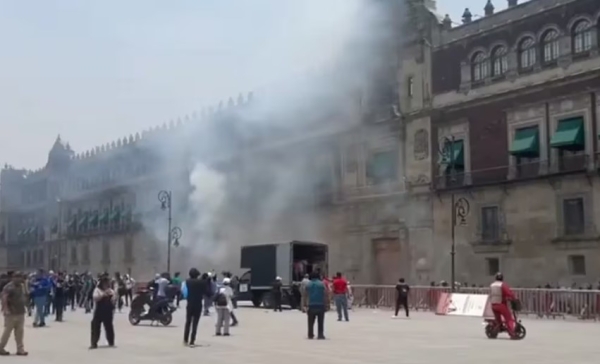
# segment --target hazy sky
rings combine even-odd
[[[97,0],[0,0],[0,163],[9,163],[17,167],[36,169],[45,165],[48,151],[58,133],[77,151],[82,151],[184,115],[231,96],[257,89],[320,65],[328,59],[344,28],[351,0]],[[449,13],[457,23],[465,7],[470,7],[474,14],[482,14],[486,0],[438,0],[439,13]],[[495,0],[498,10],[506,5],[506,0]]]

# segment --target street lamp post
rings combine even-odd
[[[454,293],[456,289],[456,268],[455,261],[456,251],[455,230],[457,224],[464,225],[466,224],[466,218],[470,211],[470,206],[468,200],[462,197],[457,200],[454,192],[452,192],[451,197],[451,253],[451,289]],[[450,170],[450,176],[452,183],[456,180],[454,152],[454,147],[455,141],[454,137],[448,138],[444,136],[444,147],[439,152],[442,158],[442,161],[447,163]]]
[[[62,202],[60,198],[56,198],[56,201],[58,205],[58,211],[57,228],[58,252],[58,256],[57,260],[58,270],[59,272],[62,268],[62,244],[63,246],[62,239]]]
[[[171,246],[179,247],[179,240],[182,234],[182,230],[178,227],[172,227],[172,192],[170,191],[163,190],[158,193],[158,199],[161,204],[161,209],[167,210],[168,214],[168,220],[167,243],[167,273],[171,274],[170,273],[171,259]]]

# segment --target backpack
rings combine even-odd
[[[223,291],[221,289],[217,294],[215,298],[215,302],[216,306],[222,307],[227,306],[227,297]]]

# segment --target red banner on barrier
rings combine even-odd
[[[447,315],[448,310],[451,300],[451,294],[446,292],[442,292],[439,296],[436,308],[436,315]]]

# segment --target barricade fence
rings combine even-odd
[[[598,321],[600,317],[600,290],[576,290],[554,289],[533,289],[513,288],[513,293],[521,302],[522,306],[521,315],[534,316],[540,318],[562,318],[573,317],[583,320],[591,320]],[[396,303],[396,290],[394,286],[352,285],[353,307],[380,308],[394,308]],[[409,296],[409,307],[413,310],[435,312],[440,297],[443,292],[451,292],[450,287],[411,286]],[[489,288],[472,288],[460,287],[455,293],[474,294],[489,294]]]

